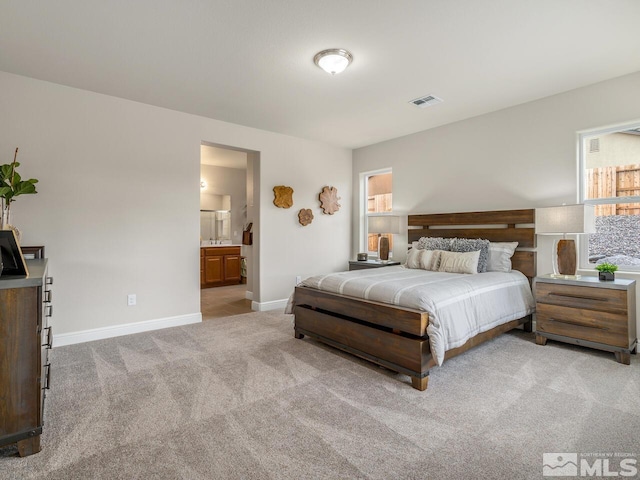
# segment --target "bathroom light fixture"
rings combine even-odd
[[[352,61],[353,57],[351,53],[344,49],[328,49],[317,53],[314,57],[314,63],[331,75],[334,75],[340,73],[345,70]]]

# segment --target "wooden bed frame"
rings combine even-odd
[[[295,338],[301,339],[306,335],[312,338],[390,369],[410,376],[413,387],[422,391],[427,388],[429,369],[436,364],[432,357],[426,329],[428,324],[428,312],[326,292],[303,286],[295,288],[294,312],[295,318]],[[534,209],[462,213],[414,215],[408,217],[408,239],[410,243],[424,236],[433,237],[482,238],[497,242],[519,241],[519,247],[531,249],[535,246]],[[525,331],[531,332],[531,315],[514,320],[477,335],[461,346],[445,352],[445,359],[451,358],[520,325],[524,326]],[[517,250],[512,258],[513,268],[525,274],[531,282],[536,273],[536,260],[534,251]]]

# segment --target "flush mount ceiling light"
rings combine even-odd
[[[314,58],[314,63],[331,75],[334,75],[340,73],[346,69],[348,65],[352,62],[353,58],[352,54],[346,50],[342,49],[327,49],[316,54]]]

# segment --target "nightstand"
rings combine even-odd
[[[635,280],[618,279],[611,281],[599,281],[597,277],[583,277],[575,279],[554,278],[549,275],[535,277],[534,283],[536,302],[536,344],[545,345],[548,339],[614,352],[617,362],[630,365],[630,353],[635,353],[637,345],[636,326],[636,284]]]
[[[375,268],[400,265],[400,262],[396,261],[389,261],[385,263],[381,262],[377,260],[368,260],[364,261],[349,261],[349,271],[355,270]]]

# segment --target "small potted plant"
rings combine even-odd
[[[610,263],[606,262],[601,263],[597,265],[596,264],[595,269],[599,271],[599,275],[598,277],[600,281],[613,281],[615,278],[615,272],[619,267],[615,264]]]
[[[11,164],[0,165],[0,230],[5,229],[16,229],[11,224],[10,209],[11,205],[18,196],[26,194],[37,194],[35,184],[39,181],[36,179],[23,180],[17,171],[20,164],[17,160],[18,148],[16,148],[13,161]]]

